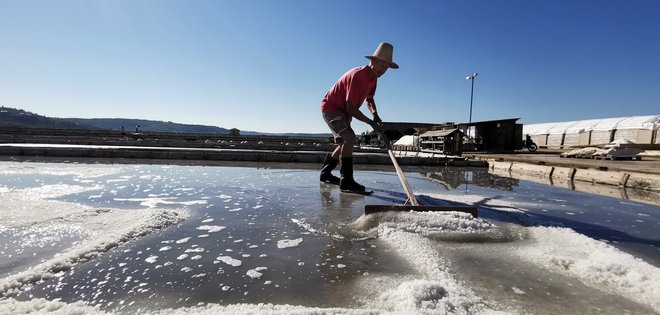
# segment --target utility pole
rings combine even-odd
[[[470,80],[471,82],[471,90],[470,103],[469,118],[469,122],[471,125],[472,113],[473,98],[474,82],[475,80],[478,75],[476,72],[471,75],[467,77],[466,76],[466,80]]]

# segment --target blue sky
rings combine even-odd
[[[398,1],[348,0],[318,1],[292,0],[181,1],[107,0],[54,1],[0,0],[0,104],[54,117],[105,118],[136,118],[209,125],[267,132],[328,132],[320,114],[320,101],[336,79],[348,69],[369,63],[363,56],[373,53],[379,42],[385,41],[394,44],[394,60],[401,68],[388,71],[380,80],[375,100],[384,121],[437,122],[468,122],[471,84],[464,77],[479,72],[474,88],[473,121],[519,117],[524,124],[597,118],[660,114],[660,1],[574,1],[570,0]],[[354,128],[360,133],[369,127],[357,121]]]

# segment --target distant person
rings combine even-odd
[[[140,125],[137,125],[135,128],[135,133],[140,133]]]
[[[379,131],[382,121],[378,115],[374,97],[377,86],[377,80],[390,68],[397,69],[398,65],[393,62],[393,46],[388,43],[380,43],[372,56],[364,56],[370,60],[369,65],[357,67],[349,70],[339,78],[323,98],[321,105],[322,116],[330,129],[338,146],[331,154],[326,155],[319,180],[326,183],[339,184],[341,190],[346,192],[365,193],[365,187],[354,181],[353,174],[353,149],[356,139],[355,133],[351,126],[352,117],[370,125],[374,130]],[[368,109],[373,116],[373,120],[365,116],[359,109],[366,99]],[[337,165],[341,158],[341,178],[334,177],[331,172]]]
[[[121,126],[120,130],[122,135],[125,135],[125,130],[124,126]]]

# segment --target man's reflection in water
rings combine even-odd
[[[347,224],[353,221],[352,215],[355,201],[364,196],[352,194],[346,197],[347,193],[341,193],[336,185],[321,183],[320,186],[321,204],[322,208],[320,214],[321,223],[326,228],[336,228]],[[336,202],[338,198],[340,202]]]
[[[352,215],[355,211],[356,201],[365,197],[360,195],[341,193],[337,187],[322,183],[320,187],[321,203],[322,207],[320,217],[331,239],[324,250],[320,250],[317,268],[321,277],[333,292],[331,296],[337,303],[350,303],[356,299],[356,293],[351,288],[351,283],[360,277],[368,276],[372,266],[374,258],[370,253],[375,249],[374,240],[355,240],[347,230],[347,226],[355,220]]]

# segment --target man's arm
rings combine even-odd
[[[369,96],[366,100],[368,109],[372,113],[373,117],[373,119],[377,124],[381,124],[382,122],[377,112],[377,110],[375,102],[373,98],[374,97]]]
[[[377,115],[377,110],[375,102],[373,98],[374,97],[367,97],[366,102],[367,102],[367,106],[370,112],[375,115],[376,113]]]
[[[346,102],[345,107],[347,112],[350,116],[370,125],[374,130],[379,131],[380,127],[376,121],[368,118],[355,106],[350,103],[351,102]]]
[[[345,108],[348,115],[370,125],[373,124],[373,120],[367,117],[354,105],[349,102],[346,102]]]

